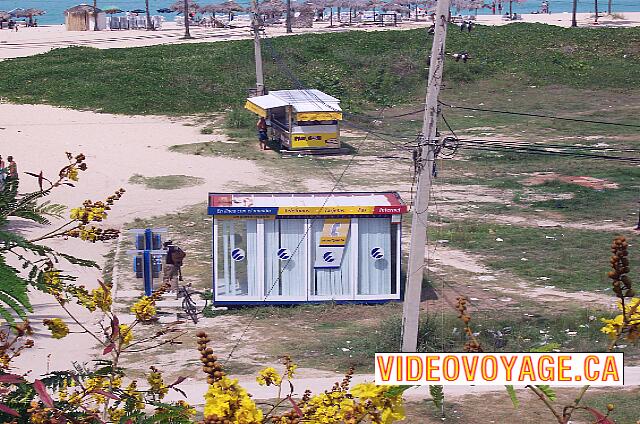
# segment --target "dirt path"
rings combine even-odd
[[[226,158],[185,155],[168,151],[170,145],[221,139],[222,135],[201,135],[198,127],[184,125],[188,120],[171,120],[165,117],[143,116],[120,116],[77,111],[46,106],[0,104],[1,127],[0,134],[3,139],[2,156],[14,155],[20,172],[45,170],[45,175],[54,175],[66,163],[65,152],[83,153],[87,156],[88,171],[81,174],[76,188],[63,188],[54,192],[47,200],[74,207],[87,198],[94,200],[103,199],[122,186],[128,191],[109,214],[106,224],[116,228],[135,219],[169,213],[188,205],[206,202],[208,191],[221,190],[232,180],[248,184],[260,180],[269,182],[271,177],[251,162]],[[41,324],[41,318],[65,315],[51,298],[41,293],[34,293],[32,297],[37,347],[21,355],[21,362],[37,375],[50,370],[71,368],[71,361],[89,361],[95,353],[93,339],[81,334],[73,334],[63,341],[51,339]],[[184,175],[202,178],[205,184],[176,190],[153,190],[143,185],[129,184],[128,179],[135,173],[147,176]],[[59,247],[68,253],[103,263],[105,255],[113,248],[113,244],[92,244],[71,240],[50,242],[52,247]],[[94,288],[102,271],[95,269],[78,269],[65,265],[66,270],[79,277],[78,283]],[[100,316],[80,310],[77,317],[95,329]],[[21,178],[21,191],[37,190],[36,180],[23,174]],[[37,235],[43,231],[37,226],[28,226],[20,230],[27,234]],[[73,355],[68,354],[71,345]]]

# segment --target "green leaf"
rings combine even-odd
[[[7,322],[11,324],[15,323],[15,315],[23,319],[26,318],[26,313],[33,310],[28,297],[27,282],[19,277],[19,272],[15,269],[5,264],[4,257],[0,255],[0,314]]]
[[[560,344],[555,342],[553,342],[537,347],[532,348],[531,347],[530,352],[542,353],[546,353],[551,352],[554,350],[562,348]]]
[[[431,396],[434,403],[437,408],[441,408],[443,404],[444,399],[444,395],[443,386],[439,385],[430,385],[429,387],[429,391]]]
[[[403,393],[407,390],[416,386],[410,385],[402,385],[400,386],[394,386],[385,392],[385,397],[395,397]]]
[[[551,389],[549,385],[537,385],[534,387],[537,387],[549,400],[554,401],[555,401],[557,397],[555,392]]]
[[[505,385],[507,392],[509,395],[513,405],[515,408],[519,408],[519,401],[517,397],[516,392],[513,386],[513,385]]]

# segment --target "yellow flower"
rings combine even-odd
[[[68,174],[68,178],[73,181],[78,181],[78,169],[74,167],[71,167],[69,170]]]
[[[601,321],[606,325],[601,330],[601,332],[605,333],[613,340],[624,334],[627,341],[634,342],[640,338],[640,298],[632,298],[627,301],[624,307],[624,314],[620,314],[612,319],[608,319],[602,318]],[[618,309],[623,310],[622,303],[618,302]],[[627,318],[627,322],[625,322],[625,314]]]
[[[125,346],[129,344],[130,344],[134,337],[133,332],[129,326],[125,324],[119,324],[119,337],[122,345]]]
[[[69,334],[69,328],[63,320],[59,318],[54,318],[50,319],[46,319],[43,321],[44,325],[48,327],[52,334],[52,337],[56,339],[61,339],[65,337]]]
[[[82,208],[72,208],[70,212],[70,218],[73,220],[81,220],[83,215],[84,215],[84,209]]]
[[[136,317],[139,321],[148,321],[156,315],[156,311],[153,299],[146,296],[142,296],[131,308],[131,311]]]
[[[102,286],[102,285],[96,289],[92,289],[91,296],[93,301],[98,308],[105,312],[110,311],[112,303],[111,288],[110,286]]]
[[[106,396],[93,392],[96,390],[103,390],[108,384],[107,380],[101,376],[96,376],[90,378],[85,381],[84,385],[86,392],[91,394],[91,397],[96,404],[100,405],[106,402]]]
[[[218,417],[218,419],[227,420],[240,424],[255,424],[262,423],[263,415],[262,411],[258,409],[254,401],[250,398],[245,389],[241,387],[237,384],[237,380],[231,380],[225,375],[219,380],[210,385],[205,397],[204,417]]]
[[[380,417],[378,422],[384,424],[391,423],[405,419],[404,410],[402,404],[402,393],[390,397],[387,392],[395,386],[377,386],[373,383],[362,383],[355,386],[351,390],[351,394],[361,402],[370,405],[375,408]]]
[[[126,395],[125,400],[129,408],[134,409],[141,410],[145,408],[145,405],[143,401],[143,397],[141,392],[137,388],[137,382],[134,380],[126,387],[125,392]]]
[[[120,409],[113,407],[108,409],[108,414],[109,412],[110,421],[116,423],[120,421],[120,420],[125,414],[126,413],[124,409]]]
[[[176,406],[183,408],[183,415],[190,416],[195,416],[197,413],[196,409],[183,400],[179,400],[176,402]]]
[[[256,381],[263,386],[268,386],[273,385],[278,386],[281,384],[282,378],[273,367],[267,367],[260,371],[258,376],[256,377]]]
[[[147,382],[148,382],[150,386],[149,391],[157,394],[160,399],[164,398],[164,396],[168,393],[168,389],[164,383],[162,375],[155,367],[151,367],[151,371],[147,378]]]

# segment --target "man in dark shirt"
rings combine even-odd
[[[179,268],[175,264],[174,255],[176,248],[173,244],[171,240],[164,242],[164,248],[167,250],[166,259],[163,276],[163,283],[170,283],[170,291],[174,291],[177,290],[177,281],[176,277],[178,276]]]

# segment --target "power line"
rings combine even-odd
[[[604,125],[620,126],[634,128],[640,128],[640,125],[634,124],[621,123],[606,121],[602,121],[585,119],[564,117],[525,112],[518,112],[474,107],[469,107],[456,105],[452,105],[439,101],[441,105],[454,109],[458,109],[474,111],[478,111],[511,115],[532,117],[568,121]]]

